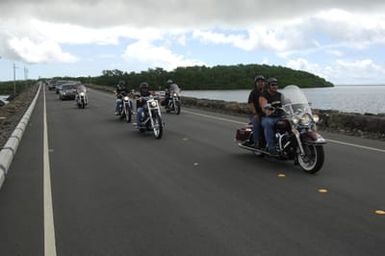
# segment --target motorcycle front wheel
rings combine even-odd
[[[154,128],[153,126],[154,135],[156,139],[160,139],[162,137],[163,133],[163,125],[161,117],[158,114],[154,119]]]
[[[126,122],[129,123],[130,123],[132,118],[132,114],[130,110],[130,109],[127,108],[125,112]]]
[[[322,145],[304,144],[303,143],[303,147],[305,154],[303,157],[299,152],[297,156],[298,158],[298,163],[300,166],[306,173],[313,174],[317,172],[322,168],[324,161],[325,156],[324,155],[324,150]]]

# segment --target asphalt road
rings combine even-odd
[[[326,159],[323,169],[317,175],[308,175],[290,162],[262,159],[237,147],[234,141],[235,131],[245,119],[182,108],[181,115],[163,114],[166,125],[163,139],[157,140],[150,134],[140,134],[132,126],[120,121],[112,115],[114,104],[113,95],[91,90],[89,94],[90,104],[85,110],[77,109],[73,101],[59,101],[55,93],[46,91],[48,136],[55,240],[57,255],[222,255],[385,255],[385,216],[375,214],[375,210],[385,210],[385,143],[339,135],[323,134],[333,140],[325,146]],[[43,90],[0,194],[0,255],[44,255],[43,172]],[[373,147],[381,151],[357,147],[353,145]],[[336,140],[355,145],[338,144]],[[318,189],[326,189],[328,193],[320,193]]]

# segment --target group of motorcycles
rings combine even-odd
[[[153,132],[155,138],[160,139],[163,134],[164,123],[162,119],[161,111],[159,101],[159,97],[155,96],[141,97],[140,95],[136,95],[133,91],[128,94],[122,94],[118,95],[117,99],[118,109],[118,117],[122,120],[124,120],[128,123],[132,122],[132,118],[137,115],[136,105],[134,101],[139,100],[145,102],[143,106],[143,116],[137,119],[139,122],[135,124],[136,128],[142,133],[149,131]],[[179,92],[171,92],[168,101],[165,105],[166,113],[175,112],[178,116],[181,111],[181,100]]]
[[[235,137],[239,147],[256,153],[260,156],[271,157],[282,160],[292,160],[295,165],[299,165],[305,172],[312,174],[316,173],[322,168],[325,157],[323,146],[327,142],[317,131],[316,125],[319,120],[319,116],[313,114],[308,100],[298,86],[291,85],[284,88],[281,92],[283,96],[282,102],[279,102],[279,106],[272,103],[271,108],[280,118],[274,127],[276,146],[275,150],[277,154],[272,155],[265,146],[265,139],[263,133],[261,133],[260,144],[259,148],[252,147],[253,141],[253,131],[250,123],[245,126],[237,129]],[[150,96],[141,98],[145,101],[144,108],[144,116],[141,117],[141,122],[136,124],[136,128],[141,132],[152,131],[156,139],[162,138],[164,124],[162,119],[159,98],[154,96]],[[123,95],[117,99],[119,102],[119,118],[131,123],[133,115],[136,115],[134,108],[133,100],[138,98],[132,92],[131,95]],[[171,93],[168,101],[165,105],[166,113],[173,112],[180,115],[181,107],[180,95],[177,93]]]

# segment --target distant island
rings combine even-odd
[[[147,81],[153,89],[163,89],[168,79],[171,79],[181,86],[182,90],[218,90],[241,89],[250,89],[253,85],[253,80],[256,75],[263,74],[265,78],[274,77],[278,79],[280,88],[290,84],[294,84],[304,88],[329,87],[334,87],[334,84],[320,77],[308,72],[295,70],[286,67],[252,64],[245,65],[241,64],[237,65],[220,65],[212,67],[203,66],[179,67],[171,71],[167,71],[161,68],[149,69],[140,73],[132,72],[127,72],[115,69],[102,71],[102,75],[94,77],[56,77],[53,79],[77,80],[83,83],[87,83],[99,85],[115,86],[121,80],[126,81],[128,89],[136,89],[142,81]],[[0,83],[0,94],[12,94],[13,81],[9,81]],[[16,81],[17,86],[23,86],[25,81]]]
[[[149,69],[140,73],[132,72],[128,73],[120,70],[104,70],[101,76],[93,77],[79,77],[75,78],[69,77],[61,78],[57,77],[56,79],[71,79],[78,80],[84,83],[88,83],[100,85],[115,86],[121,80],[126,81],[128,89],[136,89],[142,81],[147,81],[153,89],[160,89],[165,87],[167,79],[171,79],[181,86],[182,90],[218,90],[241,89],[250,89],[253,85],[253,80],[256,75],[263,74],[265,78],[274,77],[278,79],[280,88],[290,84],[294,84],[304,88],[327,87],[333,87],[333,84],[320,77],[308,72],[295,70],[286,67],[252,64],[245,65],[240,64],[238,65],[220,65],[212,67],[201,66],[183,67],[179,67],[171,71],[167,71],[161,68]]]

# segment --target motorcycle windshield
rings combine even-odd
[[[179,89],[178,85],[174,84],[172,84],[171,83],[170,88],[171,93],[176,93],[178,96],[180,93],[180,87]]]
[[[282,99],[282,106],[286,113],[290,115],[300,116],[306,113],[312,114],[310,105],[305,95],[299,87],[295,85],[289,85],[284,88],[281,92],[283,96]]]

